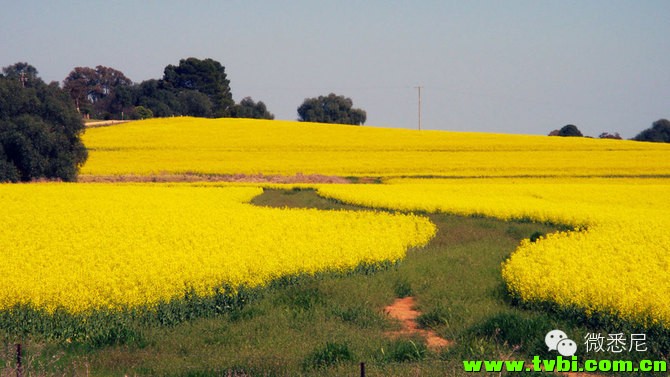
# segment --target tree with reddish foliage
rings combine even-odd
[[[132,99],[127,100],[128,104],[119,103],[122,96],[118,96],[121,87],[130,87],[133,83],[123,73],[115,69],[99,65],[95,68],[85,67],[77,67],[64,79],[64,88],[75,102],[78,112],[85,114],[91,114],[96,117],[108,117],[115,113],[122,112],[124,107],[132,105]]]
[[[599,138],[604,139],[614,139],[621,140],[622,138],[618,132],[616,132],[613,134],[611,134],[607,132],[604,132],[599,135]]]

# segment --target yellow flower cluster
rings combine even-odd
[[[425,218],[410,215],[347,211],[323,211],[303,209],[283,209],[256,207],[245,203],[263,191],[257,187],[233,187],[220,185],[154,184],[43,184],[0,185],[0,251],[3,262],[0,266],[0,310],[24,303],[51,311],[61,307],[76,314],[94,309],[116,309],[151,304],[181,296],[190,288],[205,296],[220,284],[259,286],[281,276],[330,270],[347,270],[363,263],[374,263],[401,259],[408,248],[426,243],[435,232],[434,225]]]
[[[315,124],[295,122],[239,119],[202,119],[185,117],[150,120],[87,130],[83,140],[91,153],[81,174],[93,175],[154,174],[171,173],[294,175],[298,173],[349,176],[530,176],[563,175],[602,176],[623,175],[635,176],[667,174],[670,169],[670,145],[616,140],[434,131],[417,131],[401,129]]]
[[[469,215],[478,214],[505,219],[522,218],[545,222],[569,224],[581,230],[574,232],[564,232],[550,235],[538,242],[524,241],[503,266],[503,277],[512,292],[527,301],[553,302],[565,307],[577,307],[589,313],[596,311],[643,323],[670,325],[670,232],[670,180],[635,178],[616,179],[582,178],[530,178],[506,179],[488,178],[484,179],[423,180],[390,180],[387,185],[348,186],[344,185],[320,186],[319,193],[324,196],[367,206],[445,212]]]

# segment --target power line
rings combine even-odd
[[[421,130],[421,119],[422,105],[421,94],[422,86],[419,85],[414,88],[418,89],[418,130]]]

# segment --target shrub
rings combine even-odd
[[[153,112],[149,109],[143,106],[136,106],[134,109],[132,118],[135,119],[149,119],[154,117]]]

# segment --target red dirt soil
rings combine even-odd
[[[414,309],[416,302],[414,297],[397,298],[392,305],[385,307],[385,313],[394,318],[400,320],[403,326],[402,330],[388,333],[391,336],[396,336],[419,335],[425,338],[429,349],[438,350],[453,344],[455,342],[440,337],[432,330],[419,329],[416,319],[421,313]]]

